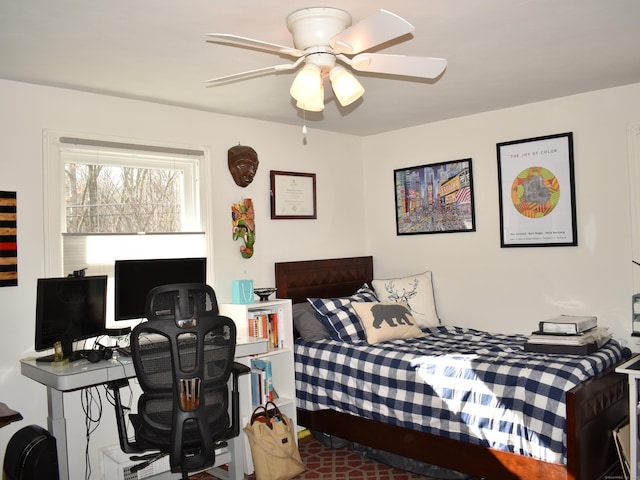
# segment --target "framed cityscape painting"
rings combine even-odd
[[[473,196],[472,163],[471,158],[399,169],[394,170],[397,235],[467,232],[475,231],[475,218]]]

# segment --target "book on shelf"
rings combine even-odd
[[[284,310],[280,307],[277,312],[277,347],[281,348],[285,346],[286,334],[287,328],[286,330]]]
[[[252,392],[252,401],[253,405],[263,405],[268,401],[272,401],[276,398],[273,387],[272,370],[271,362],[267,359],[258,358],[254,358],[250,360]]]
[[[539,322],[539,331],[543,333],[552,334],[577,335],[589,331],[597,326],[597,316],[591,316],[561,315],[554,318],[542,321]]]
[[[279,348],[282,344],[282,334],[285,330],[282,324],[283,311],[281,309],[277,310],[261,310],[251,311],[248,320],[248,328],[249,336],[267,339],[268,341],[269,349],[274,349]]]

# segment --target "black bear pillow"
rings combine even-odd
[[[389,340],[414,338],[423,336],[424,334],[418,325],[407,306],[405,304],[396,302],[352,302],[351,305],[358,317],[365,331],[367,343],[372,344]]]

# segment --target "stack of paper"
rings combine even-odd
[[[601,327],[597,327],[581,334],[571,335],[562,335],[546,334],[539,332],[534,332],[529,338],[528,343],[562,345],[572,345],[577,346],[595,343],[598,349],[610,340],[611,335],[607,328]]]
[[[539,322],[539,330],[531,334],[524,346],[525,351],[562,354],[589,354],[596,351],[611,339],[611,335],[606,328],[597,327],[597,316],[582,316],[562,315],[551,319]]]

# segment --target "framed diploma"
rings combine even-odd
[[[277,171],[270,171],[271,205],[271,219],[317,219],[316,204],[316,175],[309,173],[301,173]]]

